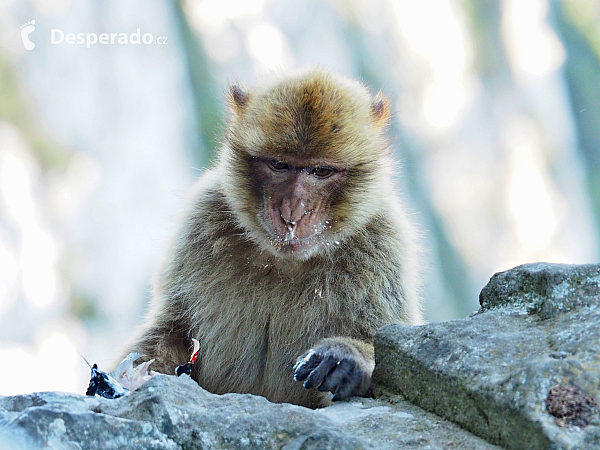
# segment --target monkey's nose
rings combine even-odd
[[[300,221],[305,214],[306,209],[302,203],[293,204],[293,202],[284,201],[279,210],[281,218],[286,224],[291,223],[296,223]]]
[[[286,225],[287,226],[291,226],[295,227],[300,220],[305,216],[310,214],[314,211],[311,210],[307,211],[303,209],[298,209],[296,210],[290,210],[286,212],[285,210],[280,211],[280,216]]]

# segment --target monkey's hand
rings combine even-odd
[[[373,349],[372,345],[349,338],[329,338],[321,341],[298,358],[294,366],[294,381],[304,381],[303,387],[309,389],[316,388],[322,392],[328,391],[333,394],[332,401],[344,400],[352,396],[369,396],[371,391],[371,376],[374,368]]]

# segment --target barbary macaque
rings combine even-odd
[[[392,177],[395,167],[384,129],[391,113],[388,101],[380,95],[374,96],[362,84],[323,70],[312,69],[267,78],[249,91],[236,84],[228,90],[231,115],[216,167],[205,173],[195,185],[184,221],[155,283],[152,306],[137,341],[128,349],[156,359],[152,369],[170,374],[189,357],[192,337],[200,341],[200,351],[191,375],[203,388],[215,393],[252,393],[276,402],[289,402],[314,408],[353,396],[369,396],[374,362],[373,338],[377,329],[388,323],[418,324],[422,321],[418,296],[417,249],[414,230],[394,189]]]

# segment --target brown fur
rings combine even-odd
[[[389,103],[380,96],[374,98],[361,84],[324,71],[312,70],[268,79],[249,92],[233,86],[229,97],[232,115],[218,166],[204,175],[195,186],[184,222],[154,286],[153,304],[140,335],[130,349],[157,359],[154,369],[172,374],[175,366],[187,362],[193,336],[201,342],[201,350],[192,376],[207,390],[217,393],[235,392],[259,394],[273,401],[316,407],[327,404],[331,395],[294,383],[293,362],[310,348],[328,348],[334,353],[355,358],[366,375],[352,394],[367,395],[373,363],[372,338],[379,327],[391,323],[415,324],[421,321],[417,291],[416,257],[413,230],[394,192],[391,177],[393,166],[382,130],[389,116]],[[308,219],[320,224],[328,222],[310,249],[301,254],[282,253],[283,241],[273,237],[265,211],[265,203],[280,193],[256,174],[256,167],[266,158],[286,161],[298,167],[334,166],[340,170],[335,181],[319,184],[322,188],[307,188],[320,204]]]

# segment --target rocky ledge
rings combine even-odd
[[[480,294],[481,309],[469,318],[415,327],[392,325],[382,328],[375,339],[376,365],[374,376],[377,399],[354,399],[317,410],[286,404],[273,404],[261,397],[237,394],[211,395],[187,377],[158,375],[125,397],[113,400],[69,394],[48,392],[0,398],[0,449],[112,449],[245,448],[324,449],[328,448],[435,449],[497,449],[494,444],[517,449],[600,449],[599,393],[600,389],[600,265],[577,266],[530,264],[494,276]]]
[[[158,375],[125,397],[112,400],[96,397],[50,392],[0,398],[0,448],[5,449],[138,449],[338,449],[361,449],[372,448],[395,449],[409,448],[420,449],[466,448],[479,450],[496,448],[455,425],[404,401],[392,402],[369,399],[355,399],[318,410],[313,410],[289,404],[274,404],[261,397],[237,394],[215,395],[204,390],[188,377]]]

